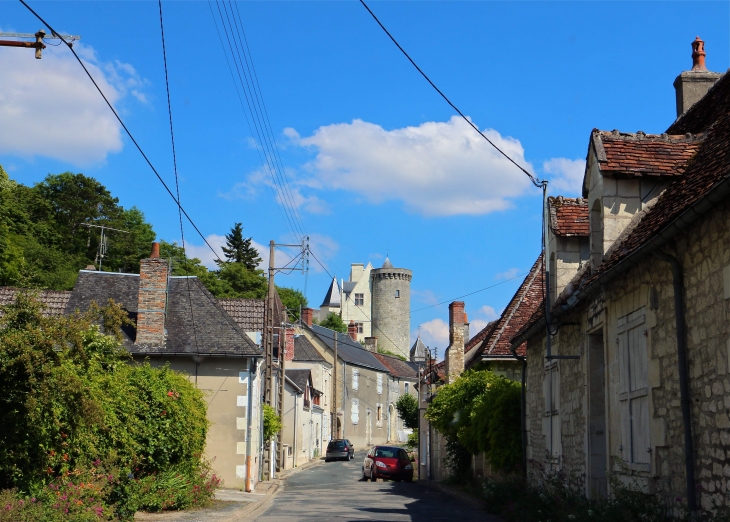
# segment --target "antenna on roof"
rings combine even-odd
[[[94,263],[96,265],[98,262],[98,270],[102,271],[103,258],[104,258],[108,250],[108,239],[105,230],[109,230],[128,234],[128,231],[117,229],[103,225],[98,225],[83,223],[79,223],[79,225],[91,228],[100,228],[100,239]]]

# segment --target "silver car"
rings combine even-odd
[[[330,441],[327,447],[325,458],[325,462],[338,459],[343,459],[352,460],[354,453],[354,445],[347,439],[335,439]]]

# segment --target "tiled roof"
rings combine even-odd
[[[311,374],[311,370],[307,369],[286,369],[285,371],[286,377],[290,379],[293,383],[303,391],[306,389]]]
[[[424,360],[426,356],[427,351],[427,347],[425,345],[422,341],[419,335],[414,343],[411,348],[409,353],[412,360]]]
[[[575,236],[588,237],[590,233],[589,211],[587,201],[582,198],[567,198],[560,196],[556,198],[552,197],[548,198],[548,203],[550,211],[550,226],[554,233],[559,236]]]
[[[513,356],[510,349],[512,336],[528,322],[542,299],[544,289],[543,285],[544,277],[542,254],[540,255],[533,265],[530,271],[493,328],[484,339],[474,356],[470,359],[470,363],[476,363],[482,358]],[[521,345],[517,350],[517,355],[525,355],[527,346]]]
[[[591,141],[601,172],[607,174],[632,177],[645,176],[679,176],[683,174],[688,163],[697,151],[705,135],[672,135],[666,134],[652,135],[641,132],[634,134],[593,129]]]
[[[64,291],[42,290],[38,291],[30,290],[30,292],[36,294],[36,298],[45,305],[43,315],[47,317],[52,316],[63,315],[67,304],[71,296],[71,291]],[[13,303],[17,294],[21,289],[10,287],[0,287],[0,306],[8,305]],[[0,311],[0,318],[3,314],[2,309]]]
[[[264,332],[264,323],[265,299],[233,299],[227,298],[225,299],[218,299],[218,302],[221,306],[233,319],[244,332]]]
[[[570,296],[589,287],[628,258],[636,254],[643,254],[640,249],[655,238],[659,238],[673,221],[701,200],[713,205],[724,201],[703,200],[714,189],[730,179],[730,75],[726,74],[716,82],[709,94],[696,103],[688,112],[689,117],[683,116],[668,129],[673,132],[679,129],[689,132],[700,132],[706,130],[706,137],[687,167],[684,175],[669,185],[656,200],[655,204],[636,218],[608,252],[602,264],[594,271],[588,269],[578,274],[552,307],[557,312]],[[535,314],[521,332],[514,336],[516,341],[529,331],[532,326],[543,319],[544,314]],[[719,118],[713,123],[708,123],[707,119],[712,116]]]
[[[349,364],[350,364],[388,373],[388,369],[370,352],[363,348],[361,344],[353,339],[348,335],[336,332],[318,325],[312,325],[309,329],[323,342],[332,350],[334,346],[334,336],[337,335],[338,345],[338,358]]]
[[[333,278],[332,282],[330,285],[321,305],[319,306],[337,307],[341,307],[341,299],[339,286],[336,278]]]
[[[306,336],[302,335],[296,335],[294,341],[294,350],[293,361],[316,361],[321,362],[325,361],[324,357],[319,353]]]
[[[197,277],[169,277],[168,301],[165,325],[167,336],[165,346],[141,346],[134,343],[135,329],[124,329],[124,344],[131,352],[148,354],[193,353],[224,355],[261,355],[261,350],[239,327]],[[80,271],[79,275],[66,308],[67,314],[77,310],[87,310],[93,301],[103,306],[111,298],[129,313],[130,318],[135,320],[137,315],[139,275],[89,271]]]
[[[393,377],[414,380],[418,380],[418,371],[408,363],[396,357],[378,353],[372,353],[390,372]]]

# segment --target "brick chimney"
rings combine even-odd
[[[348,334],[353,340],[357,341],[358,329],[357,325],[355,324],[353,320],[351,320],[348,326]]]
[[[464,371],[464,323],[465,321],[464,302],[455,301],[449,305],[449,330],[450,344],[447,350],[445,358],[445,365],[446,383],[450,384]]]
[[[294,328],[286,328],[285,335],[286,344],[285,349],[285,361],[293,361],[294,357],[294,348],[295,332]]]
[[[311,308],[303,308],[301,311],[301,317],[302,323],[310,327],[312,326],[313,318],[313,309]]]
[[[718,73],[708,71],[705,64],[705,60],[706,54],[704,48],[704,43],[698,35],[691,45],[693,50],[692,55],[693,63],[691,71],[683,71],[674,81],[674,85],[676,93],[676,103],[677,117],[681,116],[694,104],[701,99],[722,75]]]
[[[463,332],[464,330],[463,336],[464,342],[466,345],[470,339],[470,324],[468,320],[468,317],[466,312],[464,312],[464,325]]]
[[[168,265],[167,260],[159,258],[159,243],[155,242],[152,246],[152,251],[149,258],[140,260],[140,271],[138,301],[137,330],[135,345],[162,346],[165,342],[165,320],[167,295]]]
[[[368,351],[372,352],[377,353],[377,337],[365,337],[364,341],[365,343],[365,347]]]

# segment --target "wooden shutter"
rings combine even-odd
[[[377,375],[377,392],[378,394],[382,394],[382,387],[383,389],[382,383],[382,379],[383,375],[379,373]]]
[[[651,462],[649,419],[648,354],[644,309],[643,308],[619,319],[618,338],[620,377],[620,389],[619,402],[621,415],[622,451],[622,459],[631,465],[632,469],[648,470]]]
[[[352,389],[356,392],[359,388],[359,370],[353,368],[352,371]]]
[[[352,424],[358,424],[359,420],[359,400],[357,399],[352,399],[351,402],[351,418]]]

